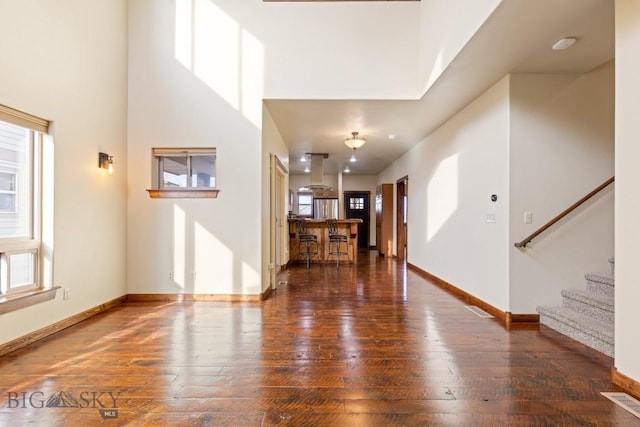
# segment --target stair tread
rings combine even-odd
[[[602,308],[608,311],[614,311],[614,305],[615,299],[613,295],[605,295],[582,289],[566,289],[561,291],[562,296]]]
[[[610,322],[605,322],[563,307],[538,307],[537,310],[540,315],[545,315],[555,319],[575,329],[587,331],[596,335],[601,339],[608,342],[613,343],[614,335],[614,324]]]
[[[585,274],[586,280],[596,282],[603,283],[611,286],[615,286],[614,274],[610,272],[602,272],[598,273],[589,273]]]

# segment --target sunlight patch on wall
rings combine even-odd
[[[247,31],[243,29],[242,34],[242,85],[241,89],[242,103],[242,110],[243,114],[256,128],[261,129],[262,123],[262,102],[264,91],[264,46],[257,38]]]
[[[430,241],[444,225],[457,209],[458,205],[458,155],[456,154],[441,161],[429,182],[427,188],[427,241]]]
[[[174,275],[173,278],[174,283],[185,289],[185,263],[186,219],[185,212],[178,206],[174,204],[173,244],[173,263],[172,270]]]
[[[242,113],[256,127],[261,128],[262,118],[262,102],[264,91],[264,44],[216,5],[212,0],[175,0],[175,28],[174,55],[176,60],[208,86],[234,108]]]
[[[436,60],[432,66],[431,71],[427,80],[424,88],[424,92],[428,91],[428,90],[435,82],[441,75],[443,71],[443,58],[442,60],[443,52],[442,48],[438,53]]]
[[[261,280],[260,276],[257,271],[244,261],[242,264],[242,278],[243,290],[234,290],[237,292],[246,293],[257,294],[261,292],[260,286],[261,284]]]
[[[210,0],[196,0],[194,15],[194,55],[193,68],[194,74],[232,106],[237,109],[239,108],[239,46],[240,31],[238,23],[226,14]]]
[[[176,0],[175,5],[175,59],[188,69],[192,71],[193,54],[192,56],[193,46],[193,0]]]
[[[230,293],[228,289],[222,290],[216,288],[216,284],[224,283],[227,284],[233,283],[233,254],[231,250],[202,225],[196,222],[194,226],[194,293]]]
[[[41,191],[42,203],[41,222],[43,263],[41,268],[42,274],[42,283],[45,288],[53,287],[53,260],[54,238],[54,164],[54,141],[52,135],[43,135],[42,154],[42,173],[41,180],[42,184]]]

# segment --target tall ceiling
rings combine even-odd
[[[445,121],[507,74],[514,73],[585,73],[614,58],[614,1],[608,0],[504,0],[438,79],[419,100],[265,100],[266,104],[290,152],[290,174],[302,174],[305,164],[298,159],[305,153],[328,153],[329,157],[324,162],[324,173],[335,174],[349,164],[352,174],[377,174],[420,142]],[[358,162],[348,163],[350,152],[342,141],[358,130],[368,142],[356,151]],[[553,51],[550,45],[563,36],[575,36],[579,41],[566,51]],[[338,140],[335,135],[335,128],[344,129],[344,135]],[[360,123],[360,129],[350,127],[349,123]],[[388,134],[394,134],[396,139],[389,139]]]

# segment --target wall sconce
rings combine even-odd
[[[107,170],[109,174],[113,174],[113,156],[108,155],[107,153],[99,152],[99,168]]]

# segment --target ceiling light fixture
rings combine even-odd
[[[310,169],[308,165],[307,165],[304,170],[305,173],[309,173],[310,171]]]
[[[345,145],[350,148],[354,149],[354,150],[363,146],[366,142],[367,141],[363,138],[359,137],[359,133],[354,131],[353,133],[352,131],[352,138],[349,138],[344,141]]]
[[[350,173],[350,169],[348,165],[347,165],[344,170],[345,173]]]
[[[349,161],[352,162],[352,163],[357,161],[356,156],[355,158],[355,154],[351,154],[353,155],[351,156]]]
[[[552,50],[564,50],[569,48],[575,44],[577,40],[575,37],[567,37],[557,40],[552,46]]]
[[[303,154],[300,159],[301,162],[305,162],[307,161],[307,157],[306,154]]]

